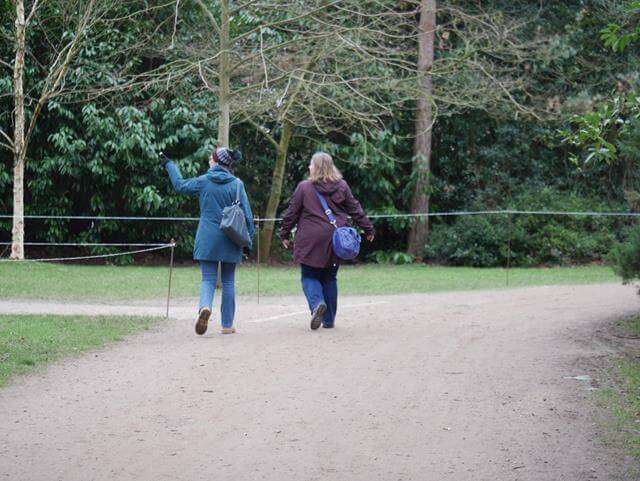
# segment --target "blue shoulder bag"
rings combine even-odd
[[[360,249],[361,237],[354,227],[338,227],[336,219],[332,211],[329,207],[324,197],[316,189],[316,193],[324,210],[324,212],[335,229],[332,238],[332,244],[334,252],[339,258],[346,260],[351,260],[357,257]]]

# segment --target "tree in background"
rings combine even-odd
[[[438,5],[432,88],[433,117],[431,173],[428,186],[430,208],[435,211],[510,207],[523,193],[553,187],[561,200],[572,190],[587,198],[596,197],[606,211],[621,199],[622,163],[590,162],[591,168],[578,171],[568,161],[568,149],[556,142],[553,135],[564,112],[591,113],[617,84],[615,95],[633,91],[635,49],[628,47],[622,52],[604,51],[598,33],[610,23],[633,26],[633,18],[622,12],[623,3],[615,1],[544,3],[544,8],[525,0],[484,2],[464,0]],[[65,79],[67,93],[45,104],[31,138],[28,157],[25,167],[25,212],[56,215],[104,215],[193,217],[198,207],[179,197],[167,195],[170,188],[159,169],[154,168],[157,151],[163,150],[181,162],[186,176],[201,173],[211,148],[218,143],[218,36],[195,0],[159,4],[132,0],[123,4],[121,15],[109,15],[86,36]],[[392,33],[381,28],[367,39],[367,14],[386,3],[352,1],[341,4],[368,8],[357,15],[333,6],[296,23],[287,12],[306,7],[298,2],[272,2],[292,8],[273,9],[256,18],[251,7],[230,15],[230,37],[249,33],[237,54],[230,54],[231,66],[247,60],[232,73],[231,88],[230,133],[248,157],[237,172],[245,180],[257,212],[264,214],[275,185],[277,150],[268,135],[280,145],[286,119],[293,121],[280,192],[289,192],[305,174],[307,157],[318,147],[331,152],[370,213],[395,214],[408,211],[415,185],[411,167],[415,128],[414,117],[419,80],[407,72],[416,69],[418,15],[407,16],[402,30]],[[192,238],[180,224],[165,222],[72,221],[53,219],[28,222],[28,240],[50,242],[74,239],[88,242],[165,241],[173,237],[179,241],[178,256],[187,256]],[[15,2],[0,2],[0,59],[0,125],[12,128]],[[46,74],[34,59],[45,58],[60,23],[52,17],[46,24],[32,22],[28,30],[25,70],[26,117],[34,103],[28,96]],[[405,250],[409,220],[377,220],[380,233],[377,249]],[[0,149],[0,210],[10,211],[12,162],[9,149]],[[410,14],[420,2],[386,2],[387,6]],[[400,50],[394,63],[385,68],[377,52]],[[490,42],[492,24],[513,26],[494,42]],[[429,230],[439,231],[457,221],[450,217],[433,222]],[[522,110],[537,106],[543,96],[542,121]],[[343,105],[372,119],[368,124],[348,115]],[[387,109],[359,103],[361,96],[362,91]],[[3,241],[10,235],[10,221],[0,220]],[[259,31],[259,25],[287,19],[289,23]],[[308,63],[326,40],[329,51],[319,51],[318,62]],[[339,20],[333,30],[323,23],[332,16]],[[204,0],[217,17],[218,5]],[[385,84],[404,77],[404,85]],[[231,12],[243,3],[230,1]],[[147,8],[144,15],[129,14]],[[323,33],[314,41],[311,32]],[[324,102],[310,105],[310,98]]]
[[[42,110],[48,102],[62,95],[69,87],[65,82],[65,78],[88,31],[92,28],[103,13],[94,0],[83,2],[41,2],[34,0],[26,13],[24,0],[15,0],[15,60],[13,66],[13,96],[14,100],[13,123],[13,135],[9,134],[0,128],[0,133],[4,140],[2,146],[9,149],[13,154],[14,164],[13,189],[13,221],[11,258],[24,259],[24,175],[25,161],[30,141]],[[53,15],[62,20],[61,29],[50,37],[51,49],[47,54],[36,59],[47,66],[43,69],[46,74],[33,91],[24,92],[25,57],[27,53],[27,42],[28,30],[32,22],[47,23],[47,17]],[[25,112],[25,99],[27,95],[29,100],[28,104],[32,106],[28,113]]]
[[[620,184],[631,209],[640,210],[640,97],[636,78],[636,85],[626,85],[618,79],[615,93],[588,113],[572,115],[569,120],[570,127],[561,131],[564,142],[574,147],[578,151],[571,154],[571,160],[581,168],[588,168],[595,164],[604,164],[617,168],[620,172]],[[601,38],[605,46],[614,52],[622,53],[640,39],[640,1],[626,1],[624,8],[624,24],[610,23],[601,30]]]
[[[114,4],[92,0],[71,0],[33,1],[15,0],[14,32],[3,29],[3,36],[10,39],[15,51],[15,59],[12,66],[13,78],[11,90],[14,107],[10,121],[14,124],[12,135],[0,128],[3,141],[1,145],[13,154],[13,221],[11,258],[24,259],[25,166],[31,141],[38,131],[43,117],[65,102],[86,102],[90,99],[132,87],[121,83],[122,70],[138,67],[125,58],[132,46],[107,41],[119,24],[137,22],[156,7],[150,7],[143,2],[131,0]],[[94,70],[86,68],[87,54],[89,44],[94,51],[103,55],[98,62],[93,64]],[[135,41],[142,43],[150,37],[140,37]],[[106,71],[101,65],[112,65],[112,70]],[[3,67],[11,67],[10,63],[3,61]],[[107,52],[105,45],[112,47]]]
[[[230,16],[228,3],[210,5],[198,0],[216,32],[223,32],[223,24],[230,24],[224,31],[233,32],[224,43],[213,44],[214,39],[196,32],[202,31],[197,22],[185,28],[183,35],[190,43],[178,46],[176,55],[185,65],[184,70],[200,77],[203,86],[218,98],[219,128],[218,142],[227,137],[230,124],[249,123],[272,145],[276,153],[269,196],[264,214],[266,218],[275,218],[281,197],[289,143],[296,132],[318,137],[358,130],[384,129],[384,119],[392,118],[395,110],[405,108],[416,96],[414,64],[407,60],[406,43],[412,43],[414,35],[412,1],[402,2],[402,9],[393,1],[363,2],[352,0],[322,0],[314,2],[266,2],[246,8],[241,6],[231,10],[235,14]],[[274,228],[274,221],[267,221],[261,231],[260,254],[262,259],[268,259]],[[220,60],[226,51],[229,55],[227,61]],[[194,43],[193,38],[199,36],[200,41]]]
[[[573,162],[582,168],[599,164],[605,164],[618,167],[621,172],[621,185],[630,208],[635,211],[640,210],[640,96],[637,85],[626,88],[619,80],[616,93],[591,111],[584,114],[574,115],[570,118],[570,128],[561,131],[564,141],[578,150],[578,154],[572,153]],[[640,1],[629,0],[624,3],[624,20],[619,23],[611,23],[601,30],[601,38],[605,46],[614,52],[621,53],[629,48],[633,48],[640,38]],[[627,241],[619,244],[612,250],[611,257],[614,262],[616,272],[622,277],[624,284],[640,279],[640,230],[636,227],[631,233]]]
[[[421,0],[420,31],[417,60],[423,94],[416,107],[415,134],[412,179],[411,213],[428,214],[430,189],[432,128],[437,121],[438,116],[449,115],[455,112],[479,110],[501,116],[536,116],[537,106],[531,104],[528,89],[531,84],[529,70],[538,57],[544,40],[526,35],[525,31],[532,18],[514,18],[499,9],[484,11],[482,7],[474,8],[462,1],[438,8],[434,0]],[[428,217],[422,217],[414,221],[409,232],[407,252],[419,259],[421,258],[428,234]]]
[[[357,129],[370,138],[401,111],[417,103],[418,124],[416,130],[414,160],[412,205],[414,212],[427,212],[431,128],[435,119],[431,110],[434,104],[442,115],[469,109],[529,114],[533,112],[517,94],[525,98],[528,82],[525,63],[533,61],[539,40],[519,37],[528,21],[503,15],[453,6],[441,8],[440,56],[431,63],[427,49],[422,48],[422,59],[417,61],[415,51],[406,47],[415,44],[420,32],[416,19],[420,8],[430,8],[428,3],[416,1],[395,2],[389,1],[367,2],[336,0],[289,5],[286,15],[279,13],[273,19],[275,3],[251,7],[250,21],[235,26],[236,36],[230,41],[233,63],[231,67],[231,118],[250,123],[273,145],[276,155],[265,218],[274,218],[280,201],[288,147],[295,132],[326,138],[332,132],[347,138]],[[428,224],[426,220],[414,224],[410,237],[410,249],[419,259],[426,237]],[[268,259],[274,225],[268,220],[261,232],[261,258]],[[220,95],[224,93],[219,64],[211,64],[207,72],[219,81],[204,82]],[[423,16],[422,41],[436,35],[434,2],[431,9],[431,29],[428,14]],[[250,15],[238,6],[236,16]],[[205,48],[211,59],[220,55]]]
[[[428,194],[432,143],[433,111],[432,105],[433,99],[432,71],[434,60],[434,46],[436,31],[436,0],[421,0],[420,11],[417,64],[420,75],[420,84],[422,91],[422,95],[418,100],[416,107],[415,134],[413,164],[413,172],[415,187],[412,195],[411,208],[411,213],[427,213],[429,209]],[[417,218],[409,233],[407,252],[421,260],[428,233],[428,217]]]
[[[286,81],[272,84],[274,94],[263,114],[250,122],[269,139],[269,131],[279,130],[290,135],[300,134],[315,139],[319,145],[331,138],[349,138],[355,131],[368,138],[373,137],[402,112],[406,111],[419,94],[416,84],[417,72],[413,63],[409,60],[404,44],[414,42],[416,33],[413,24],[416,2],[404,2],[401,9],[396,2],[377,2],[358,8],[358,2],[344,1],[317,14],[313,20],[319,31],[314,36],[323,36],[322,41],[307,42],[310,60]],[[269,199],[265,213],[266,218],[275,218],[282,194],[282,183],[285,175],[287,151],[279,148],[280,154],[274,167]],[[270,254],[274,225],[271,220],[264,223],[260,242],[261,258],[268,259]],[[303,55],[302,51],[293,56]]]
[[[601,38],[605,46],[615,52],[623,52],[629,46],[640,40],[640,22],[637,20],[640,13],[640,1],[636,0],[626,0],[624,8],[627,15],[624,23],[611,23],[601,31]]]

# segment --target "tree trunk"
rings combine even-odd
[[[264,218],[271,219],[276,217],[281,196],[288,150],[293,131],[293,124],[285,119],[277,151],[277,156],[272,178],[270,193]],[[260,259],[266,262],[270,257],[270,253],[275,223],[272,221],[267,221],[262,228],[260,235]]]
[[[413,173],[415,177],[415,186],[411,203],[411,213],[427,213],[429,206],[429,182],[430,170],[433,114],[431,101],[432,97],[432,83],[431,70],[434,60],[434,42],[436,23],[436,0],[421,0],[418,52],[418,70],[421,77],[421,84],[423,95],[418,101],[415,125],[416,136],[414,146]],[[427,216],[416,219],[412,226],[409,234],[407,251],[419,260],[422,259],[423,251],[428,234],[429,221]]]
[[[221,15],[220,26],[220,47],[221,49],[219,75],[219,116],[218,147],[229,147],[230,113],[230,77],[231,73],[229,51],[230,53],[230,29],[229,6],[229,0],[220,0]]]
[[[16,0],[16,53],[13,78],[14,88],[14,137],[13,142],[14,164],[13,205],[13,217],[12,240],[11,259],[24,259],[24,166],[26,154],[25,141],[25,123],[23,82],[25,50],[25,27],[24,0]]]

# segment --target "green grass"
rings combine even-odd
[[[623,447],[634,457],[640,461],[640,363],[622,359],[617,361],[615,367],[618,384],[615,388],[606,388],[599,391],[595,394],[596,402],[609,414],[604,424],[605,432],[605,440],[614,445]]]
[[[124,336],[147,328],[160,319],[141,317],[132,317],[100,316],[94,317],[80,316],[0,315],[0,386],[13,376],[31,371],[52,361],[90,349],[102,347],[107,343],[121,340]]]
[[[0,298],[109,300],[159,298],[166,296],[169,270],[165,267],[109,266],[81,266],[65,264],[35,263],[0,263]],[[382,294],[471,290],[476,289],[493,289],[506,287],[506,270],[501,268],[474,268],[430,266],[421,264],[404,266],[382,265],[342,266],[338,275],[341,294]],[[555,268],[518,268],[509,270],[509,287],[524,286],[615,282],[619,279],[608,266],[582,266]],[[297,267],[260,267],[260,293],[267,295],[300,294],[299,271]],[[188,297],[197,295],[200,279],[199,267],[178,267],[173,270],[172,297]],[[254,265],[241,265],[236,272],[236,288],[239,295],[256,295],[258,282],[258,268]]]
[[[603,389],[595,393],[595,398],[598,403],[608,415],[604,423],[606,435],[605,440],[624,448],[635,458],[640,462],[640,352],[629,352],[627,357],[614,360],[613,369],[614,386]],[[636,316],[622,321],[617,325],[624,330],[626,335],[633,337],[640,336],[640,316]],[[640,477],[640,467],[637,473]]]
[[[619,322],[619,326],[624,330],[625,330],[628,335],[634,337],[640,337],[640,316],[637,316],[626,319]]]

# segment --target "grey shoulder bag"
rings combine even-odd
[[[220,227],[221,231],[232,241],[241,248],[249,246],[251,243],[246,223],[246,219],[240,203],[240,190],[241,182],[237,178],[236,199],[230,206],[225,207],[222,212],[222,217]]]

